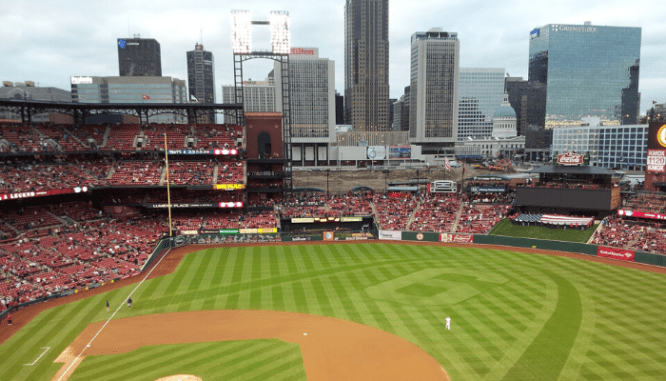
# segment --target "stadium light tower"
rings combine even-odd
[[[253,20],[247,10],[233,10],[231,13],[232,43],[234,58],[235,103],[244,106],[243,87],[243,62],[254,58],[265,58],[280,62],[281,71],[273,75],[281,77],[282,83],[281,89],[275,89],[281,92],[282,104],[282,124],[283,146],[284,169],[287,176],[285,180],[285,189],[292,189],[291,160],[292,153],[291,148],[290,84],[289,79],[289,56],[291,52],[290,41],[290,28],[289,13],[285,11],[271,11],[269,20]],[[252,43],[252,29],[254,25],[270,27],[272,49],[264,51],[253,50]],[[240,126],[245,126],[244,109],[236,113],[236,121]]]
[[[249,11],[234,10],[231,17],[232,37],[232,46],[233,52],[242,54],[251,52],[252,28],[252,22]]]
[[[271,32],[271,38],[272,50],[274,54],[290,54],[290,40],[289,17],[288,12],[284,11],[271,11],[269,20]]]

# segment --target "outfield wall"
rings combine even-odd
[[[569,252],[603,257],[656,266],[666,267],[666,256],[658,254],[609,247],[605,246],[571,242],[545,240],[526,238],[490,235],[443,233],[396,231],[379,230],[378,235],[378,240],[399,241],[425,241],[429,242],[436,241],[451,243],[485,244],[525,248],[551,250]]]

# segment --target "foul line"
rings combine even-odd
[[[130,298],[132,295],[142,284],[151,274],[153,271],[170,252],[171,248],[168,249],[168,250],[157,263],[130,293],[119,305],[117,309],[113,313],[107,320],[99,330],[91,339],[67,368],[61,375],[58,381],[61,381],[64,376],[68,373],[70,369],[83,354],[85,351],[108,324],[119,310],[124,306],[124,301]]]
[[[36,360],[29,364],[22,364],[25,366],[32,366],[50,349],[50,347],[42,347],[40,348],[45,349],[44,351]]]

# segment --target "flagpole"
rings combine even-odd
[[[171,214],[170,191],[169,169],[168,158],[167,134],[164,133],[165,156],[166,173],[167,191],[168,218],[169,230],[169,237],[172,237],[172,221]]]

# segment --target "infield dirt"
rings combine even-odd
[[[426,381],[450,380],[445,371],[437,361],[417,346],[402,338],[372,327],[344,320],[306,314],[273,311],[222,310],[218,311],[183,312],[143,316],[113,320],[103,329],[88,349],[84,347],[102,326],[102,322],[90,324],[64,352],[79,354],[84,351],[84,356],[119,354],[135,350],[142,346],[186,343],[277,338],[287,342],[299,344],[308,381],[323,381],[406,380],[410,379]],[[64,364],[59,375],[71,364],[71,357],[67,356],[69,361]]]

